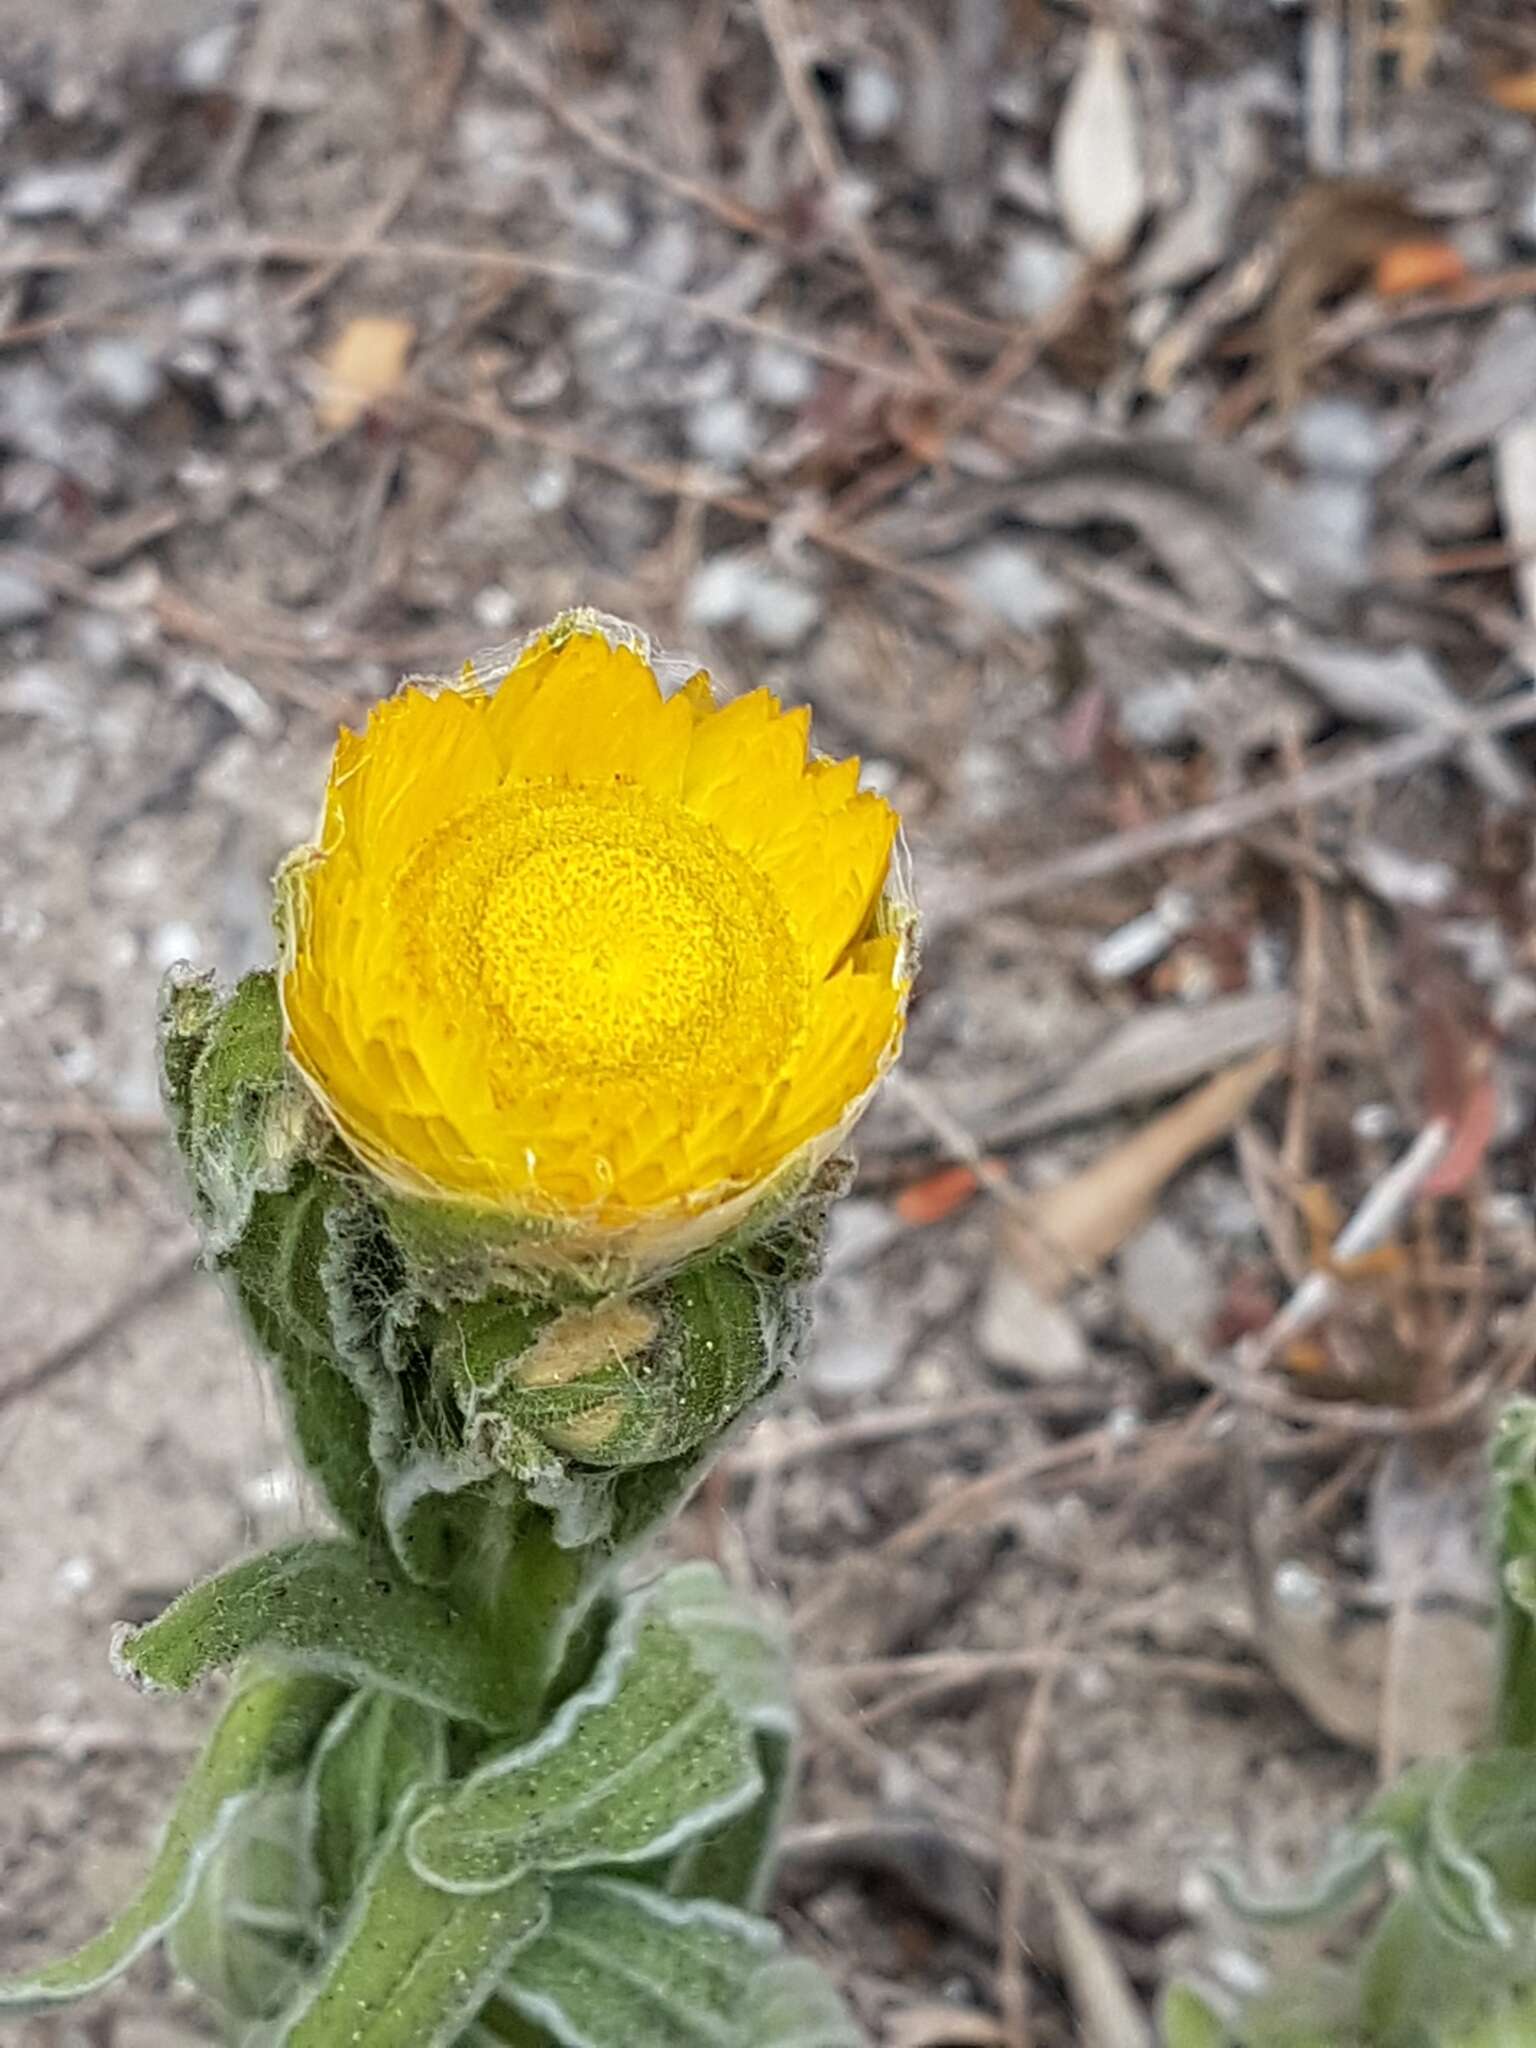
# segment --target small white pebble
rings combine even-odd
[[[748,381],[753,394],[767,403],[786,408],[797,407],[807,402],[815,390],[818,374],[814,363],[800,352],[763,341],[753,349],[748,366]]]
[[[1400,1134],[1401,1120],[1394,1105],[1384,1100],[1362,1104],[1356,1108],[1350,1120],[1352,1134],[1364,1142],[1384,1142]]]
[[[1137,747],[1158,748],[1187,737],[1200,704],[1200,685],[1188,673],[1176,673],[1129,690],[1119,703],[1119,723],[1126,738]]]
[[[1090,1662],[1074,1665],[1071,1673],[1073,1688],[1083,1701],[1090,1704],[1098,1704],[1108,1698],[1113,1690],[1113,1682],[1109,1674],[1101,1664]]]
[[[1331,476],[1368,477],[1378,473],[1390,458],[1391,450],[1377,412],[1350,399],[1322,397],[1298,405],[1290,416],[1289,437],[1292,455],[1307,469]]]
[[[492,584],[481,589],[472,600],[472,613],[478,625],[489,631],[500,632],[509,627],[516,618],[518,606],[515,596],[502,585]]]
[[[904,98],[900,82],[883,64],[866,60],[856,65],[847,77],[842,113],[849,130],[862,140],[875,140],[891,132],[902,115]]]
[[[1037,563],[1030,551],[1018,543],[1000,540],[978,546],[957,568],[956,578],[977,604],[1020,633],[1033,633],[1050,625],[1076,607],[1073,593]]]
[[[527,500],[531,509],[541,513],[549,513],[559,509],[569,498],[572,481],[571,465],[562,459],[543,464],[529,479],[525,487]]]
[[[55,1582],[60,1591],[73,1598],[77,1598],[89,1590],[96,1578],[96,1567],[89,1558],[83,1555],[76,1555],[64,1560],[55,1571]]]
[[[693,410],[686,425],[691,450],[703,460],[726,470],[740,469],[761,446],[761,434],[751,406],[739,397],[726,396],[705,402]]]
[[[1161,892],[1151,910],[1113,931],[1091,950],[1088,961],[1089,972],[1101,980],[1117,980],[1139,972],[1163,956],[1173,941],[1190,928],[1197,914],[1194,899],[1187,891],[1169,887]]]
[[[60,1074],[69,1086],[80,1087],[94,1078],[98,1068],[98,1060],[95,1048],[83,1041],[61,1051],[57,1056],[57,1066]]]
[[[998,306],[1022,319],[1037,317],[1064,298],[1081,265],[1076,253],[1055,236],[1029,230],[1013,237],[1005,248],[1001,275],[993,291]]]
[[[1320,1577],[1313,1569],[1296,1560],[1286,1560],[1276,1567],[1272,1579],[1272,1593],[1278,1604],[1298,1614],[1319,1614],[1327,1605],[1326,1589]]]
[[[93,392],[118,413],[127,416],[139,415],[155,402],[162,389],[162,374],[152,352],[139,341],[104,335],[92,341],[85,351],[82,368],[84,380]]]

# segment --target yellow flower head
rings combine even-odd
[[[807,759],[809,712],[788,712],[764,689],[718,707],[702,673],[666,698],[640,636],[586,611],[558,619],[497,680],[468,667],[458,685],[409,683],[337,743],[318,839],[284,869],[283,1000],[289,1053],[350,1146],[396,1190],[499,1212],[569,1247],[633,1251],[644,1262],[683,1256],[728,1228],[765,1193],[827,1157],[857,1114],[898,1047],[910,973],[911,914],[896,877],[896,816],[880,797],[858,791],[858,762]]]

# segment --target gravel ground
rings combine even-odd
[[[37,7],[3,0],[0,22],[0,1299],[0,1963],[83,1936],[129,1885],[210,1704],[139,1700],[107,1668],[109,1627],[304,1518],[271,1406],[184,1225],[153,1086],[155,986],[179,957],[231,974],[269,956],[268,876],[313,818],[333,730],[411,671],[437,672],[582,600],[814,709],[823,746],[857,751],[906,816],[930,936],[905,1076],[866,1125],[806,1377],[678,1532],[792,1604],[805,1665],[806,1783],[778,1899],[792,1937],[828,1961],[888,2048],[1072,2040],[1085,1987],[1056,1936],[1049,1871],[1087,1906],[1103,1965],[1147,1998],[1178,1961],[1238,1967],[1197,1872],[1217,1852],[1269,1878],[1299,1870],[1383,1770],[1474,1729],[1487,1691],[1477,1446],[1496,1392],[1528,1380],[1535,969],[1529,882],[1534,749],[1523,689],[1536,609],[1536,28],[1501,6],[1139,3],[1104,16],[1042,0],[715,0],[647,8],[409,0]],[[210,2037],[151,1962],[81,2019],[28,2022],[21,2043],[169,2048]],[[1342,1222],[1431,1125],[1445,1134],[1441,1167],[1359,1258],[1332,1249]],[[1262,1333],[1308,1273],[1330,1275],[1329,1314],[1304,1332]]]

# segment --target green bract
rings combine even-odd
[[[168,984],[162,1021],[165,1092],[207,1245],[280,1389],[296,1451],[335,1529],[248,1560],[192,1588],[148,1626],[119,1632],[114,1654],[122,1674],[148,1690],[180,1692],[227,1668],[234,1688],[136,1903],[76,1956],[0,1984],[0,2020],[80,1997],[110,1981],[157,1939],[245,2048],[423,2048],[450,2043],[611,2048],[855,2048],[859,2038],[829,1986],[758,1917],[791,1764],[795,1724],[781,1639],[708,1565],[687,1565],[627,1590],[622,1566],[693,1488],[721,1444],[793,1365],[837,1168],[709,1254],[615,1296],[577,1277],[539,1286],[474,1253],[462,1223],[440,1233],[368,1179],[289,1070],[272,976],[257,973],[223,996],[207,978],[180,974]]]

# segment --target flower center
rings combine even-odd
[[[550,781],[513,784],[453,817],[414,851],[394,885],[392,910],[404,960],[421,997],[438,1008],[454,1031],[461,1016],[493,1024],[487,1062],[493,1092],[504,1102],[552,1085],[627,1081],[695,1096],[731,1074],[773,1072],[792,1051],[808,999],[805,967],[771,886],[706,823],[628,783],[576,784]]]

